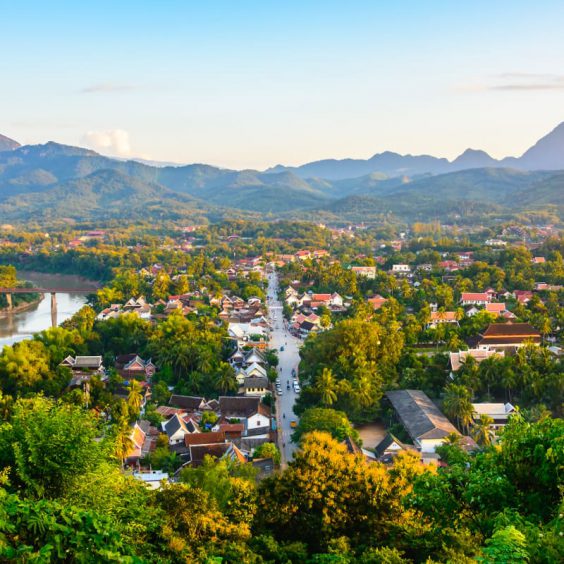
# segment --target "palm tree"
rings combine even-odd
[[[178,378],[182,373],[187,371],[191,368],[192,360],[192,353],[191,348],[187,345],[180,345],[182,346],[176,347],[174,359],[173,363],[175,372]]]
[[[198,363],[198,370],[204,374],[208,373],[212,370],[213,364],[213,356],[211,350],[207,347],[201,347],[199,352]]]
[[[122,471],[124,468],[124,463],[127,456],[133,445],[133,442],[131,436],[132,431],[126,417],[121,417],[116,424],[115,453],[116,457],[120,460]]]
[[[330,368],[323,368],[322,374],[321,374],[316,383],[316,389],[320,395],[321,403],[326,406],[330,406],[337,401],[337,395],[335,391],[336,384],[334,376]]]
[[[493,432],[491,426],[494,421],[492,418],[485,414],[481,414],[478,420],[474,424],[472,430],[472,435],[476,442],[482,446],[486,447],[491,445],[493,438]]]
[[[127,403],[129,411],[133,415],[137,416],[140,412],[143,401],[142,387],[140,383],[135,380],[131,380],[128,387],[128,394]]]
[[[472,422],[473,418],[473,407],[471,401],[470,391],[464,385],[450,384],[445,388],[445,396],[443,402],[443,409],[448,417],[455,420],[459,429],[467,429]]]
[[[218,389],[224,394],[231,391],[236,391],[238,387],[235,377],[234,369],[227,363],[221,363],[218,374],[217,374],[215,383]]]
[[[367,407],[372,404],[373,400],[372,391],[372,383],[367,375],[363,375],[353,381],[353,394],[355,401],[363,407]]]

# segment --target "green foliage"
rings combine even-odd
[[[0,426],[0,460],[2,467],[11,467],[10,477],[13,481],[26,489],[29,494],[41,497],[57,497],[69,491],[81,473],[91,469],[100,461],[103,455],[103,446],[93,439],[99,435],[98,425],[92,415],[73,405],[57,402],[45,398],[37,397],[32,399],[18,401],[14,406],[11,421]]]
[[[390,385],[396,378],[395,369],[403,347],[403,335],[398,322],[392,319],[386,322],[386,327],[374,321],[365,321],[361,319],[348,319],[339,323],[332,329],[307,340],[301,351],[300,378],[303,383],[303,390],[298,403],[298,410],[302,411],[320,401],[346,412],[352,420],[362,420],[374,414],[386,384]]]
[[[263,458],[272,458],[275,464],[280,464],[281,454],[279,450],[275,444],[271,442],[266,442],[261,445],[254,450],[253,457],[258,459]]]
[[[308,408],[302,414],[298,425],[292,436],[292,440],[297,443],[300,442],[301,438],[308,433],[314,431],[321,431],[329,433],[332,437],[338,441],[342,441],[347,437],[351,437],[355,442],[360,443],[360,439],[358,433],[352,426],[345,413],[337,410],[326,408]]]

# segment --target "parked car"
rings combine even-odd
[[[296,420],[291,420],[290,423],[291,428],[295,428],[297,427],[297,423]]]

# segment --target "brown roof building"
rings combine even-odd
[[[541,336],[539,332],[528,323],[497,323],[489,325],[485,332],[481,335],[478,341],[478,347],[482,349],[499,350],[504,350],[514,348],[518,348],[528,343],[540,344],[541,340]]]

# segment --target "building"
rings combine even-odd
[[[369,279],[375,279],[376,275],[376,266],[354,266],[350,269],[357,275]]]
[[[527,323],[515,323],[509,322],[507,323],[496,323],[490,324],[486,330],[478,339],[477,348],[484,349],[502,351],[514,349],[518,348],[528,343],[537,344],[541,344],[541,336],[539,332]]]
[[[449,357],[451,369],[451,378],[454,378],[454,374],[463,366],[468,357],[472,357],[476,362],[478,364],[484,360],[491,357],[496,356],[501,358],[505,355],[504,351],[498,351],[486,349],[470,349],[465,351],[451,352],[449,353]]]
[[[490,297],[488,293],[484,292],[481,293],[463,292],[461,296],[460,302],[462,306],[473,305],[484,307],[490,302]]]
[[[507,423],[511,414],[515,412],[515,407],[510,403],[474,403],[472,405],[474,410],[473,417],[475,421],[479,420],[481,415],[485,415],[491,418],[493,422],[490,427],[494,431],[505,426]]]
[[[424,453],[434,453],[436,448],[444,443],[447,436],[451,434],[461,435],[458,431],[424,392],[417,390],[397,390],[387,392],[386,396],[393,408],[400,422],[408,433],[417,449]]]
[[[430,320],[426,327],[431,328],[436,328],[440,324],[458,324],[457,312],[451,311],[432,311],[430,316]]]
[[[391,272],[394,274],[401,274],[405,275],[410,273],[411,269],[409,265],[407,264],[393,264]]]
[[[388,300],[388,299],[381,296],[381,295],[378,294],[368,299],[367,302],[368,304],[372,305],[374,311],[376,311],[380,309]]]

